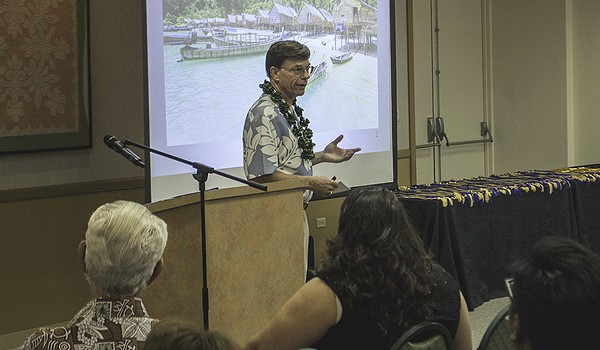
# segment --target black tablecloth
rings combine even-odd
[[[592,249],[595,253],[600,254],[600,183],[590,183],[574,181],[571,190],[573,198],[575,221],[577,228],[575,239]]]
[[[413,224],[422,235],[425,244],[439,263],[458,280],[470,311],[493,297],[507,296],[503,279],[509,276],[510,264],[519,256],[527,251],[540,238],[550,235],[560,235],[574,238],[600,254],[600,172],[593,168],[549,171],[520,172],[485,178],[479,178],[399,189],[396,193],[406,209]]]

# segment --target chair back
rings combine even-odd
[[[392,345],[391,350],[446,350],[451,348],[452,340],[450,333],[443,325],[435,322],[426,321],[418,324],[412,327],[407,331]]]
[[[510,305],[508,305],[499,312],[489,325],[484,334],[477,350],[514,350],[516,349],[510,338],[510,327],[508,317]]]

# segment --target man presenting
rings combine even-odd
[[[263,91],[261,97],[251,106],[245,122],[243,135],[244,151],[244,170],[247,178],[260,183],[293,179],[302,176],[309,176],[309,183],[304,200],[306,204],[314,192],[321,196],[329,195],[339,186],[335,181],[323,176],[313,176],[312,166],[323,162],[337,163],[349,160],[361,148],[343,149],[337,146],[343,138],[342,134],[325,147],[324,151],[314,152],[312,139],[313,133],[309,126],[309,120],[304,117],[302,108],[297,105],[296,98],[303,95],[313,68],[309,63],[310,49],[297,41],[278,41],[269,48],[266,56],[265,67],[269,80],[259,85]]]
[[[260,84],[263,94],[250,108],[246,118],[243,134],[244,154],[244,170],[247,178],[260,183],[287,180],[303,177],[309,177],[309,183],[304,194],[305,208],[314,191],[319,196],[329,196],[338,186],[337,182],[325,176],[313,176],[312,166],[324,162],[337,163],[349,160],[361,148],[343,149],[337,146],[343,138],[342,134],[327,145],[323,151],[314,153],[313,133],[309,126],[309,120],[304,117],[302,108],[297,105],[296,98],[303,95],[313,68],[309,63],[310,49],[297,41],[279,41],[271,45],[267,53],[265,63],[266,72],[269,79]],[[304,242],[305,270],[307,269],[309,232],[307,218],[304,212]]]

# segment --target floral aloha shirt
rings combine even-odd
[[[49,328],[43,328],[31,335],[18,350],[38,349],[83,350],[132,350],[143,349],[143,345],[152,326],[159,321],[150,318],[140,298],[133,297],[120,299],[106,298],[100,298],[90,301],[65,327]]]
[[[252,179],[264,175],[272,174],[277,170],[287,174],[293,174],[307,176],[312,176],[312,162],[301,158],[302,149],[298,146],[298,139],[292,132],[284,116],[268,94],[263,94],[251,107],[246,118],[243,135],[244,153],[244,170],[247,178]]]

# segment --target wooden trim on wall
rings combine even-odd
[[[72,195],[113,191],[141,188],[145,188],[145,182],[144,177],[133,177],[127,178],[104,180],[66,184],[15,189],[0,191],[0,202],[6,202],[35,199]]]
[[[406,0],[407,12],[407,31],[408,49],[407,47],[408,55],[408,75],[409,115],[409,133],[410,155],[410,170],[411,168],[410,180],[411,184],[416,184],[417,179],[416,168],[416,133],[415,110],[415,103],[414,60],[414,42],[413,13],[413,0]]]
[[[397,152],[397,159],[411,158],[412,154],[411,149],[398,149]]]

